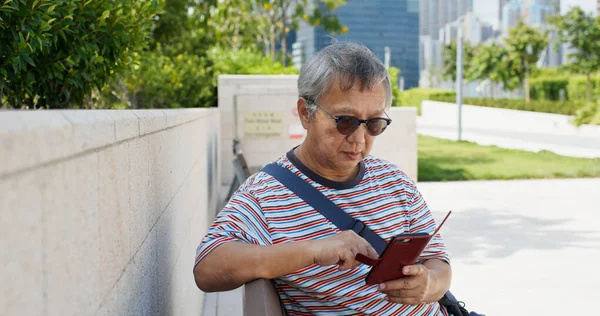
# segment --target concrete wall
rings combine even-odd
[[[600,157],[600,125],[583,125],[578,127],[572,124],[573,117],[565,115],[468,105],[462,105],[462,139],[484,145],[494,145],[505,148],[521,149],[535,152],[542,150],[550,151],[562,155],[590,158]],[[433,101],[422,101],[422,114],[417,120],[418,130],[420,134],[455,140],[458,135],[458,106],[454,103],[449,103]]]
[[[462,123],[464,128],[491,129],[509,129],[515,132],[531,132],[532,130],[541,133],[589,137],[600,137],[600,126],[596,125],[583,125],[579,127],[572,124],[572,116],[558,114],[527,111],[488,107],[463,104],[462,115]],[[456,104],[436,101],[424,100],[422,103],[422,116],[428,123],[441,125],[454,128],[458,126],[458,109]]]
[[[221,163],[227,168],[222,168],[222,187],[229,185],[233,176],[233,171],[229,167],[233,158],[232,145],[234,138],[240,140],[242,149],[250,167],[256,168],[270,162],[302,142],[304,138],[303,130],[296,112],[296,102],[298,98],[296,75],[267,75],[263,76],[249,75],[221,75],[219,79],[219,109],[221,116]],[[416,182],[417,172],[417,157],[416,108],[408,107],[390,109],[388,113],[394,121],[385,133],[377,137],[372,152],[373,154],[397,164],[409,174]],[[248,115],[253,113],[272,114],[278,115],[274,120],[282,123],[270,124],[273,129],[278,129],[280,136],[272,136],[262,137],[252,133],[257,124],[248,124]]]
[[[219,182],[219,112],[215,109],[185,110],[101,111],[21,111],[0,112],[0,287],[0,315],[201,315],[203,294],[195,286],[192,272],[195,250],[212,218],[218,202],[216,186]]]

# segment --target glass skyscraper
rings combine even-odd
[[[472,0],[421,0],[420,3],[420,33],[423,37],[429,35],[432,39],[437,40],[439,31],[440,29],[445,27],[449,23],[454,22],[457,18],[469,12],[473,12],[473,5]]]
[[[398,67],[404,80],[404,89],[417,87],[419,79],[419,0],[348,0],[346,4],[333,11],[340,20],[342,24],[349,28],[347,33],[341,35],[333,36],[324,31],[321,27],[312,27],[304,23],[300,23],[294,50],[294,59],[297,64],[301,64],[333,41],[332,37],[340,41],[350,41],[360,43],[366,46],[371,50],[383,61],[385,60],[385,47],[390,47],[390,66]]]

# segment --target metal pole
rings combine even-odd
[[[390,47],[386,46],[385,45],[384,51],[385,49],[385,54],[384,58],[385,62],[385,68],[388,69],[389,69],[390,65],[390,61],[391,53]]]
[[[462,141],[462,118],[463,84],[462,85],[463,77],[463,47],[462,22],[463,21],[459,20],[457,34],[457,44],[456,83],[456,101],[458,108],[458,141]]]

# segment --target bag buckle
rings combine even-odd
[[[362,236],[363,231],[367,228],[366,224],[365,224],[361,221],[357,219],[356,218],[354,222],[352,225],[351,230],[352,230],[359,235]],[[359,224],[357,227],[357,223]]]

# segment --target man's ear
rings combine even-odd
[[[306,131],[308,128],[309,122],[310,120],[307,107],[307,100],[304,98],[299,98],[297,101],[297,111],[303,127]]]

